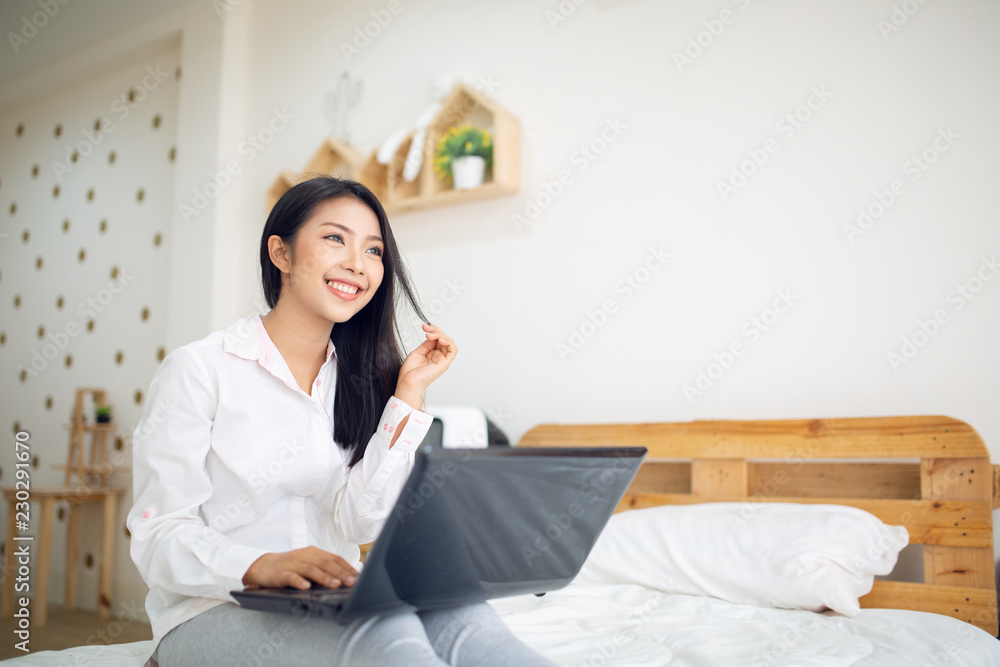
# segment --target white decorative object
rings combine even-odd
[[[331,123],[331,136],[341,139],[346,143],[350,143],[350,138],[348,126],[350,110],[357,105],[363,90],[363,84],[361,80],[353,81],[346,71],[341,74],[335,91],[330,91],[327,95],[324,109],[326,117]]]
[[[485,171],[485,159],[480,156],[471,155],[452,158],[451,165],[452,175],[454,183],[454,189],[459,190],[471,189],[479,186],[483,183],[483,179]]]
[[[455,84],[456,80],[453,75],[443,73],[436,77],[433,85],[432,94],[435,100],[421,115],[413,125],[401,128],[389,136],[377,152],[376,161],[381,164],[388,164],[412,131],[414,136],[409,148],[403,171],[403,177],[405,181],[413,181],[419,173],[423,160],[423,153],[427,127],[441,109],[442,101]]]

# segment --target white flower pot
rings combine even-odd
[[[451,167],[454,186],[456,190],[472,189],[482,184],[485,171],[485,158],[478,156],[463,156],[458,158],[453,158],[451,162]]]

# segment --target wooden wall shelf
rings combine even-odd
[[[415,134],[411,132],[388,165],[376,162],[377,150],[373,150],[367,159],[363,159],[356,149],[336,139],[326,138],[301,174],[283,171],[268,190],[268,212],[279,198],[296,184],[317,174],[329,174],[360,181],[377,195],[388,215],[515,194],[519,188],[519,125],[516,117],[499,105],[463,84],[458,84],[443,101],[441,109],[428,126],[420,172],[413,181],[405,181],[402,175],[403,166]],[[433,172],[433,153],[439,137],[452,127],[467,124],[492,131],[494,147],[492,170],[487,173],[482,185],[474,189],[455,190]]]

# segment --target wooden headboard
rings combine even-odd
[[[995,585],[992,511],[1000,506],[1000,467],[990,464],[989,453],[977,432],[963,421],[941,416],[892,417],[765,421],[699,421],[680,423],[539,425],[524,434],[518,446],[646,446],[649,454],[617,510],[659,505],[725,501],[823,503],[847,505],[867,510],[889,524],[906,526],[912,543],[923,545],[924,583],[876,581],[872,591],[861,599],[861,607],[910,609],[938,613],[964,620],[997,636],[997,598]]]

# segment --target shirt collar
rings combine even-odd
[[[223,342],[224,351],[248,360],[258,361],[264,368],[269,368],[278,352],[265,330],[259,314],[254,314],[238,321],[225,330]],[[328,340],[325,361],[329,362],[331,355],[335,355],[335,347],[332,340]]]

